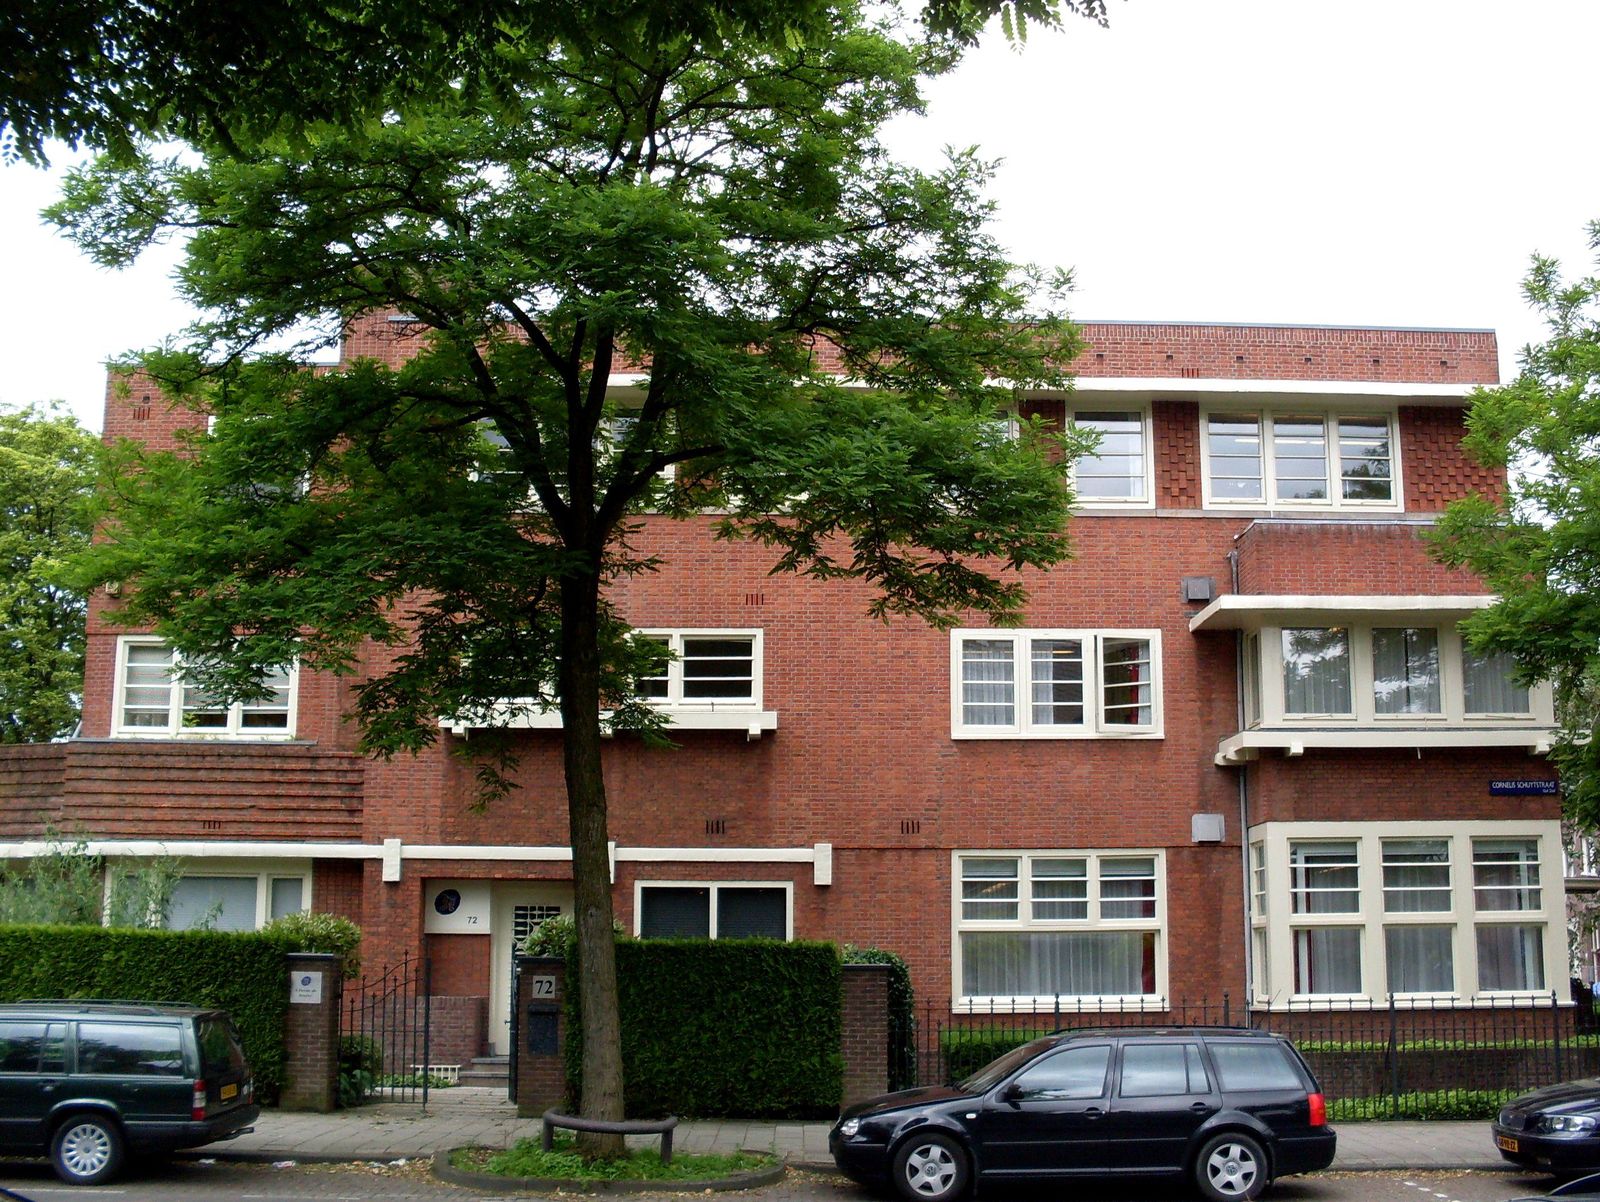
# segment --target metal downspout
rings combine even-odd
[[[1253,945],[1250,906],[1251,893],[1248,828],[1249,802],[1245,762],[1237,767],[1241,881],[1241,905],[1244,978],[1241,994],[1241,1012],[1248,1014],[1252,998],[1251,983],[1253,976]],[[1236,650],[1236,689],[1238,729],[1243,731],[1246,719],[1244,662],[1245,633],[1241,630],[1235,632]],[[1230,569],[1231,592],[1237,594],[1239,590],[1239,553],[1236,548],[1227,553]]]

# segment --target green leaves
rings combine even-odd
[[[84,593],[66,585],[64,563],[88,544],[92,528],[90,493],[95,477],[96,438],[58,407],[31,407],[18,412],[0,413],[0,631],[0,743],[47,741],[71,733],[77,721],[83,673],[85,605]]]
[[[1550,334],[1545,342],[1525,349],[1519,378],[1500,388],[1484,390],[1474,395],[1467,444],[1485,464],[1511,467],[1508,486],[1501,498],[1472,497],[1452,505],[1440,522],[1435,550],[1446,563],[1472,569],[1500,596],[1497,605],[1470,618],[1463,627],[1475,647],[1510,652],[1527,678],[1554,681],[1562,735],[1553,758],[1561,769],[1567,812],[1590,830],[1600,823],[1600,755],[1594,738],[1600,714],[1600,306],[1600,281],[1590,278],[1567,282],[1554,261],[1536,257],[1524,287],[1529,300],[1545,316]],[[1592,225],[1590,247],[1600,249],[1600,225]]]

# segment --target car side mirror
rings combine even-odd
[[[1000,1087],[995,1096],[998,1102],[1015,1104],[1021,1097],[1023,1092],[1016,1081],[1011,1081]]]

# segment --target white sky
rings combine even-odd
[[[918,161],[945,145],[975,145],[1004,164],[994,186],[999,236],[1019,259],[1077,269],[1075,316],[1088,320],[1208,321],[1491,328],[1499,334],[1503,377],[1514,373],[1517,349],[1544,334],[1518,290],[1533,251],[1556,255],[1574,276],[1594,270],[1583,227],[1600,213],[1600,154],[1595,153],[1594,47],[1600,44],[1600,3],[1590,0],[1392,0],[1382,4],[1304,0],[1113,0],[1110,30],[1075,21],[1061,34],[1036,33],[1019,53],[996,33],[955,75],[932,86],[928,119],[896,127],[894,142]],[[97,269],[36,217],[54,197],[58,172],[0,166],[0,405],[61,398],[92,428],[100,428],[106,358],[177,333],[188,318],[172,287],[173,247],[120,274]]]

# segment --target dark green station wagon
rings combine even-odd
[[[111,1179],[128,1154],[165,1153],[243,1134],[258,1115],[251,1074],[233,1022],[224,1011],[188,1006],[75,1000],[0,1004],[0,1154],[49,1157],[58,1176],[68,1184],[95,1185]]]

